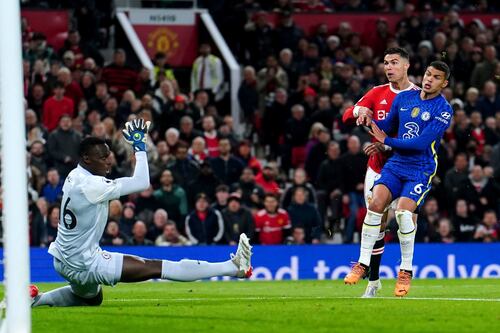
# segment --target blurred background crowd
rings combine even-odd
[[[359,241],[359,230],[364,216],[363,185],[367,159],[361,148],[371,139],[363,128],[343,125],[342,113],[372,87],[386,82],[382,60],[384,49],[400,45],[411,53],[409,79],[419,85],[426,65],[437,59],[447,62],[452,70],[450,85],[442,92],[456,111],[439,153],[439,165],[432,190],[418,217],[417,242],[498,242],[500,205],[500,61],[500,20],[461,22],[461,11],[492,12],[500,10],[495,1],[378,1],[347,0],[199,1],[212,11],[217,24],[243,69],[243,78],[238,93],[244,127],[243,133],[236,133],[225,99],[226,68],[210,40],[201,41],[197,58],[185,80],[178,78],[186,72],[169,66],[167,54],[155,54],[153,73],[130,62],[131,54],[118,47],[109,55],[101,50],[111,47],[110,32],[114,24],[111,1],[75,1],[22,1],[25,7],[67,8],[72,14],[67,40],[60,50],[47,44],[47,36],[31,29],[29,21],[23,20],[23,59],[30,210],[30,241],[32,246],[46,246],[55,238],[60,217],[60,202],[65,176],[78,164],[78,145],[83,136],[92,135],[106,139],[112,151],[114,164],[109,179],[131,175],[134,165],[133,152],[120,134],[127,119],[141,117],[152,121],[148,152],[151,186],[147,191],[111,202],[108,225],[102,240],[102,245],[147,245],[170,246],[206,244],[234,244],[240,232],[246,232],[257,244],[351,243]],[[372,27],[373,35],[368,39],[354,32],[349,22],[341,22],[335,31],[320,21],[314,34],[307,34],[293,22],[296,12],[339,12],[380,13],[380,17]],[[383,13],[400,12],[401,18],[395,30],[389,29]],[[397,241],[396,222],[391,213],[386,240]],[[159,1],[166,8],[176,1]]]

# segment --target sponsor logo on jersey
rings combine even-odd
[[[409,139],[420,136],[419,135],[419,127],[417,123],[413,122],[409,122],[404,125],[404,126],[408,131],[401,136],[405,139]]]
[[[384,110],[377,110],[377,114],[378,118],[377,118],[378,120],[382,120],[386,118],[386,111]]]
[[[416,108],[413,108],[411,112],[411,116],[412,118],[416,118],[419,114],[420,110],[418,107],[414,107]]]
[[[447,120],[449,120],[451,118],[451,114],[448,112],[442,112],[441,115],[441,117]]]
[[[424,121],[428,121],[430,118],[430,113],[426,111],[427,112],[423,112],[421,116],[421,119]]]
[[[386,100],[387,99],[383,99],[380,103],[380,104],[385,105],[387,105],[388,104]]]

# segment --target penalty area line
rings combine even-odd
[[[340,296],[324,297],[320,296],[316,297],[298,297],[278,296],[276,297],[240,297],[206,298],[142,298],[132,299],[120,298],[104,300],[107,302],[137,302],[142,301],[155,302],[159,301],[182,302],[205,301],[219,302],[228,301],[256,301],[263,300],[261,301],[286,300],[324,300],[347,299],[363,299],[360,297]],[[401,301],[402,299],[407,300],[445,301],[472,302],[500,302],[500,298],[461,298],[455,297],[451,298],[443,297],[393,297],[381,296],[374,299],[394,300]]]

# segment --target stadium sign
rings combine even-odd
[[[254,273],[252,280],[297,280],[304,279],[323,280],[343,278],[350,271],[349,262],[357,260],[359,253],[359,245],[318,245],[314,246],[255,246],[253,259]],[[486,244],[471,243],[467,244],[416,244],[414,263],[414,276],[421,279],[434,278],[500,278],[500,243],[492,243]],[[157,258],[175,260],[187,258],[211,261],[225,261],[236,248],[228,246],[198,246],[194,247],[110,247],[106,250],[131,254],[151,258]],[[33,282],[49,282],[62,280],[53,267],[53,259],[47,252],[46,248],[32,248],[30,253],[31,265],[31,276]],[[393,278],[397,275],[400,253],[399,244],[387,244],[385,250],[380,271],[382,278]],[[3,279],[3,262],[0,266],[0,278]],[[3,249],[0,254],[3,258]]]

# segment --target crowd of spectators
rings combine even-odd
[[[454,120],[446,134],[439,155],[439,166],[430,195],[419,214],[417,242],[449,242],[495,241],[499,240],[500,188],[500,96],[497,89],[500,78],[500,21],[482,22],[479,18],[464,26],[460,18],[461,1],[440,1],[442,8],[448,10],[440,20],[432,16],[437,2],[418,8],[408,2],[395,31],[389,31],[385,19],[379,19],[373,28],[374,36],[366,40],[343,21],[335,32],[319,21],[317,32],[308,36],[294,23],[292,13],[297,10],[337,11],[345,8],[362,11],[372,8],[363,1],[259,1],[245,0],[233,6],[241,25],[233,27],[241,30],[240,42],[233,49],[243,67],[243,80],[238,92],[245,128],[244,133],[235,133],[232,118],[219,102],[224,93],[222,64],[207,43],[200,46],[200,57],[194,62],[190,87],[180,87],[164,53],[154,56],[153,76],[148,69],[129,67],[125,50],[116,49],[110,62],[105,61],[92,41],[82,39],[77,25],[69,31],[65,47],[56,51],[46,44],[46,36],[29,30],[29,22],[24,22],[24,71],[29,189],[30,242],[32,246],[47,246],[57,235],[62,184],[69,171],[78,164],[78,146],[81,138],[90,135],[106,139],[112,151],[113,166],[109,178],[129,176],[134,168],[134,152],[123,139],[120,130],[128,119],[139,117],[152,121],[148,150],[151,184],[148,190],[110,202],[109,221],[102,241],[102,245],[145,245],[172,246],[206,244],[234,244],[242,231],[259,244],[309,244],[357,241],[359,226],[364,216],[363,184],[367,161],[361,147],[371,139],[363,128],[344,125],[341,121],[342,113],[372,87],[386,82],[381,57],[385,47],[403,46],[411,53],[410,80],[419,85],[425,66],[435,59],[445,60],[453,70],[450,85],[442,92],[455,110]],[[278,24],[273,26],[262,9],[279,12]],[[396,241],[396,225],[391,215],[387,241]],[[392,2],[374,1],[381,8]],[[490,9],[488,1],[477,1]]]

